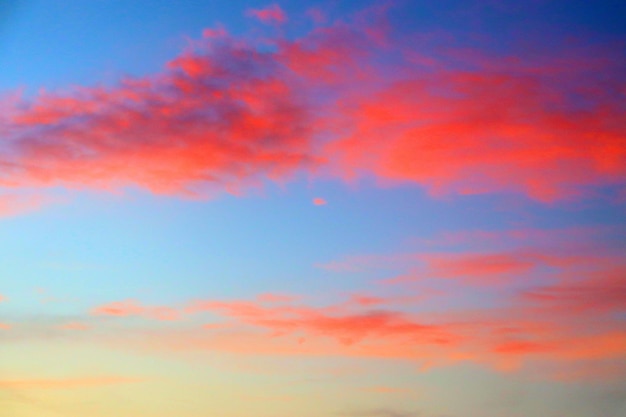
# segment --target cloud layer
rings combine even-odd
[[[623,185],[626,172],[623,75],[610,50],[571,46],[556,53],[530,57],[500,54],[458,45],[450,36],[411,33],[401,43],[379,8],[362,13],[351,22],[334,22],[290,39],[275,36],[258,41],[231,35],[223,29],[205,31],[204,37],[167,64],[161,72],[141,78],[122,78],[117,85],[106,87],[68,86],[67,92],[43,92],[29,99],[13,95],[3,98],[0,132],[5,139],[0,150],[0,186],[7,190],[54,187],[109,189],[136,186],[161,194],[201,196],[224,190],[235,193],[266,180],[284,181],[300,171],[323,173],[344,179],[373,176],[381,181],[416,183],[435,194],[516,191],[545,202],[579,195],[593,185]],[[278,6],[249,12],[263,21],[285,23],[286,17]],[[36,206],[36,201],[14,202],[13,196],[0,198],[0,213]],[[446,47],[432,48],[447,39]]]
[[[168,351],[208,350],[250,355],[321,355],[388,358],[410,361],[421,367],[447,366],[461,362],[476,363],[506,372],[523,370],[533,375],[559,379],[610,378],[623,372],[623,353],[626,349],[623,315],[626,310],[626,266],[619,248],[611,248],[610,243],[617,231],[597,229],[569,229],[556,231],[518,230],[480,234],[464,233],[440,238],[438,251],[420,251],[412,254],[349,258],[345,262],[358,262],[360,268],[334,268],[329,274],[352,274],[376,267],[400,275],[374,283],[333,303],[319,305],[304,294],[296,296],[264,294],[249,300],[196,299],[177,307],[142,306],[138,301],[115,302],[92,308],[91,314],[124,321],[136,315],[156,321],[179,319],[179,329],[148,327],[132,335],[122,332],[118,343]],[[543,242],[530,251],[525,246],[540,238]]]

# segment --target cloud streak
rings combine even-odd
[[[0,388],[9,389],[66,389],[87,388],[121,384],[134,383],[145,381],[145,379],[139,378],[133,378],[118,376],[100,376],[98,377],[66,378],[56,379],[27,379],[5,380],[0,380]]]
[[[172,321],[179,320],[181,316],[180,312],[176,309],[165,306],[145,306],[136,300],[125,300],[110,303],[95,307],[89,313],[95,316],[112,317],[142,317],[162,321]],[[73,326],[64,328],[83,329],[78,322]]]

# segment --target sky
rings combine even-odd
[[[132,0],[0,0],[0,415],[10,417],[609,417],[626,416],[626,28],[626,6],[620,1],[396,0],[382,1]]]

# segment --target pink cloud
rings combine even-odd
[[[626,263],[622,262],[615,265],[603,265],[596,269],[591,276],[580,279],[564,281],[555,284],[542,286],[524,291],[521,295],[523,300],[540,308],[544,308],[554,314],[555,311],[567,312],[567,314],[596,314],[600,312],[626,312]]]
[[[0,330],[9,330],[13,327],[10,324],[6,323],[1,323],[0,321]]]
[[[325,199],[318,197],[313,199],[313,204],[319,206],[328,204],[327,203],[327,201]]]
[[[545,231],[539,230],[512,230],[497,232],[461,232],[454,234],[444,234],[434,239],[419,239],[414,242],[421,248],[403,253],[350,255],[316,266],[336,273],[357,273],[367,271],[387,272],[391,277],[379,281],[384,284],[400,284],[449,280],[460,284],[485,287],[514,285],[525,282],[530,285],[539,282],[555,282],[567,278],[581,280],[599,273],[601,277],[608,271],[621,268],[620,253],[610,245],[611,235],[619,232],[601,228],[581,228]],[[536,294],[537,299],[548,294]],[[530,276],[534,281],[528,282]]]
[[[209,302],[197,302],[191,306],[190,310],[197,312],[206,311],[216,312],[250,325],[266,328],[276,335],[283,335],[297,333],[327,336],[340,341],[348,345],[371,337],[376,338],[404,339],[409,340],[420,340],[425,343],[436,344],[444,344],[450,342],[446,333],[437,327],[417,322],[401,313],[385,311],[369,311],[354,313],[346,311],[333,311],[334,309],[320,309],[290,306],[268,307],[254,303],[237,301],[229,302],[213,301]]]
[[[69,322],[58,327],[65,330],[76,330],[80,331],[87,330],[91,328],[92,327],[84,323],[78,322]]]
[[[177,332],[175,337],[153,332],[143,333],[137,341],[147,348],[155,345],[162,349],[185,350],[216,350],[246,355],[321,355],[390,358],[401,359],[416,363],[423,367],[444,366],[464,361],[485,365],[504,372],[524,370],[535,372],[542,377],[561,378],[564,374],[587,378],[596,375],[588,370],[589,363],[593,362],[599,365],[622,358],[626,342],[626,333],[615,328],[616,323],[600,312],[588,316],[581,322],[570,313],[563,311],[547,316],[523,300],[512,298],[508,307],[483,306],[476,309],[456,308],[443,314],[426,312],[417,315],[397,310],[402,306],[386,300],[386,310],[372,309],[372,305],[347,302],[328,306],[294,305],[267,306],[257,301],[196,301],[189,307],[189,312],[218,314],[228,319],[229,325],[213,324],[208,327],[212,332]]]
[[[285,23],[287,20],[287,16],[284,12],[279,5],[275,3],[262,9],[251,9],[247,11],[248,16],[252,16],[265,23],[270,24],[274,23],[281,24]]]
[[[608,364],[622,360],[626,351],[626,336],[620,316],[626,309],[624,293],[624,259],[607,251],[593,233],[587,232],[588,242],[562,240],[580,232],[567,231],[550,231],[551,236],[540,252],[515,251],[516,245],[535,239],[538,232],[526,231],[495,232],[477,243],[499,248],[505,257],[462,252],[458,247],[465,239],[443,239],[455,248],[449,264],[436,263],[445,257],[427,258],[437,260],[432,268],[441,276],[438,280],[463,282],[473,273],[478,281],[481,274],[507,277],[499,282],[503,285],[449,286],[439,299],[423,299],[428,289],[422,285],[397,287],[391,286],[385,290],[401,289],[387,296],[358,293],[348,295],[345,300],[328,305],[317,305],[307,302],[307,296],[283,296],[271,293],[260,295],[250,300],[196,300],[187,306],[184,314],[211,317],[204,329],[153,329],[121,334],[117,343],[130,343],[145,349],[221,351],[244,355],[272,355],[372,357],[402,359],[422,368],[447,366],[461,362],[470,362],[505,372],[523,371],[538,377],[564,379],[608,377],[619,375]],[[102,306],[94,310],[116,315],[150,315],[151,309],[133,301]],[[543,267],[547,270],[545,276],[538,273]],[[518,257],[526,262],[510,262]],[[590,247],[595,250],[579,252]],[[394,259],[407,260],[401,256]]]
[[[91,310],[91,314],[98,316],[121,317],[129,317],[138,316],[161,321],[172,321],[181,319],[181,313],[176,309],[164,306],[145,306],[136,300],[127,300],[121,301],[113,302],[96,307]]]
[[[270,303],[286,303],[295,301],[300,297],[286,294],[268,293],[258,294],[257,299],[259,302]]]
[[[373,306],[385,303],[385,298],[374,296],[367,295],[363,295],[359,294],[360,295],[353,295],[350,297],[351,301],[361,306]]]
[[[598,372],[608,377],[606,364],[624,358],[626,335],[619,314],[626,311],[624,260],[618,251],[611,250],[601,238],[610,240],[610,230],[508,231],[483,236],[484,241],[476,243],[476,236],[445,239],[454,251],[448,254],[395,256],[395,260],[426,261],[428,276],[442,280],[481,283],[469,292],[466,287],[449,287],[445,296],[453,298],[454,304],[422,303],[423,287],[402,287],[402,296],[351,295],[346,301],[323,307],[290,302],[271,306],[258,301],[197,301],[188,310],[192,315],[205,312],[225,316],[232,324],[228,335],[219,332],[212,339],[196,340],[198,348],[218,348],[251,355],[252,351],[235,347],[241,343],[253,343],[261,353],[392,357],[421,362],[423,366],[439,366],[466,360],[490,366],[504,372],[524,370],[549,378],[592,378],[600,375],[593,372],[590,363],[598,364]],[[460,251],[467,239],[474,245],[498,248],[500,251],[476,253]],[[532,251],[522,248],[542,235],[544,240]],[[482,300],[479,306],[461,306],[473,297]],[[501,285],[493,287],[495,276]]]
[[[0,197],[0,218],[5,217],[11,217],[37,210],[45,204],[52,202],[53,200],[42,195],[36,195],[1,194]]]

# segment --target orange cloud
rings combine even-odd
[[[313,199],[313,204],[319,206],[328,204],[327,203],[327,201],[325,199],[317,197]]]
[[[0,330],[8,330],[12,328],[13,327],[9,324],[5,323],[0,323]]]
[[[299,334],[325,336],[338,340],[342,343],[348,345],[370,338],[377,339],[392,339],[420,341],[427,344],[446,344],[452,342],[451,338],[444,330],[432,325],[421,323],[401,313],[381,310],[357,312],[342,311],[343,308],[320,309],[307,307],[279,306],[273,306],[269,307],[254,303],[237,301],[231,302],[210,301],[212,302],[197,302],[191,305],[190,310],[195,312],[208,311],[216,312],[243,323],[267,329],[275,335]]]
[[[152,330],[134,335],[134,342],[146,349],[222,351],[245,355],[268,355],[337,356],[394,358],[413,362],[424,368],[450,365],[459,362],[471,362],[488,366],[504,372],[527,370],[545,378],[561,378],[564,374],[587,378],[596,375],[588,369],[590,362],[601,364],[623,358],[626,345],[626,333],[616,329],[616,323],[601,314],[587,317],[580,323],[568,314],[547,315],[534,311],[531,305],[520,304],[512,297],[508,307],[483,306],[472,310],[457,308],[445,313],[422,313],[418,315],[402,312],[387,299],[387,310],[373,309],[369,306],[347,302],[324,307],[286,305],[268,306],[255,301],[196,301],[188,310],[197,314],[204,312],[216,313],[229,319],[228,325],[214,324],[207,327],[211,332],[181,330],[171,334],[166,330]],[[120,343],[129,343],[125,336]]]
[[[11,380],[0,380],[0,388],[21,389],[64,389],[87,388],[102,386],[141,382],[146,380],[143,378],[133,378],[118,376],[102,376],[98,377],[67,378],[61,379],[33,379]]]
[[[591,378],[600,375],[592,370],[595,363],[603,376],[616,375],[608,371],[607,363],[623,360],[626,349],[626,336],[620,314],[626,310],[621,289],[624,283],[623,269],[615,268],[606,263],[595,269],[582,269],[580,275],[571,275],[571,271],[580,270],[578,263],[573,270],[556,271],[547,281],[553,283],[537,282],[534,270],[522,269],[514,287],[479,286],[471,289],[451,287],[445,295],[453,297],[453,304],[446,304],[446,298],[422,303],[423,288],[402,287],[402,296],[381,296],[351,295],[345,301],[325,306],[305,304],[306,297],[295,299],[261,295],[251,300],[198,300],[189,304],[185,313],[192,315],[218,315],[225,319],[223,323],[212,319],[204,328],[162,329],[138,330],[134,327],[121,335],[115,343],[136,345],[145,349],[221,351],[245,355],[271,355],[338,356],[392,358],[409,361],[422,368],[447,366],[460,362],[470,362],[488,366],[503,372],[526,371],[542,378]],[[117,306],[114,314],[124,314],[128,309]],[[475,297],[479,304],[471,301]]]
[[[284,303],[296,301],[299,297],[292,295],[282,294],[268,293],[258,294],[257,299],[258,301],[268,303]]]
[[[373,257],[373,262],[419,262],[423,268],[420,272],[430,283],[442,280],[486,284],[498,281],[500,285],[459,286],[448,286],[440,301],[424,303],[425,281],[401,287],[402,295],[381,296],[351,295],[346,301],[327,306],[302,305],[305,298],[284,301],[278,305],[264,303],[263,296],[251,301],[196,301],[186,309],[189,314],[208,312],[225,317],[230,324],[226,333],[214,326],[210,337],[183,336],[172,348],[185,350],[184,341],[189,341],[189,348],[222,350],[243,354],[319,355],[370,356],[414,361],[424,367],[449,365],[463,360],[486,365],[508,372],[523,370],[545,377],[594,377],[592,362],[599,364],[598,372],[608,375],[606,364],[624,357],[626,339],[620,314],[626,311],[624,288],[626,266],[619,250],[606,244],[618,230],[575,229],[558,231],[518,230],[445,237],[438,245],[447,244],[449,252],[384,256]],[[462,252],[468,242],[474,247],[484,247],[483,253]],[[532,250],[527,249],[528,242],[538,242]],[[471,301],[475,297],[480,304]]]

